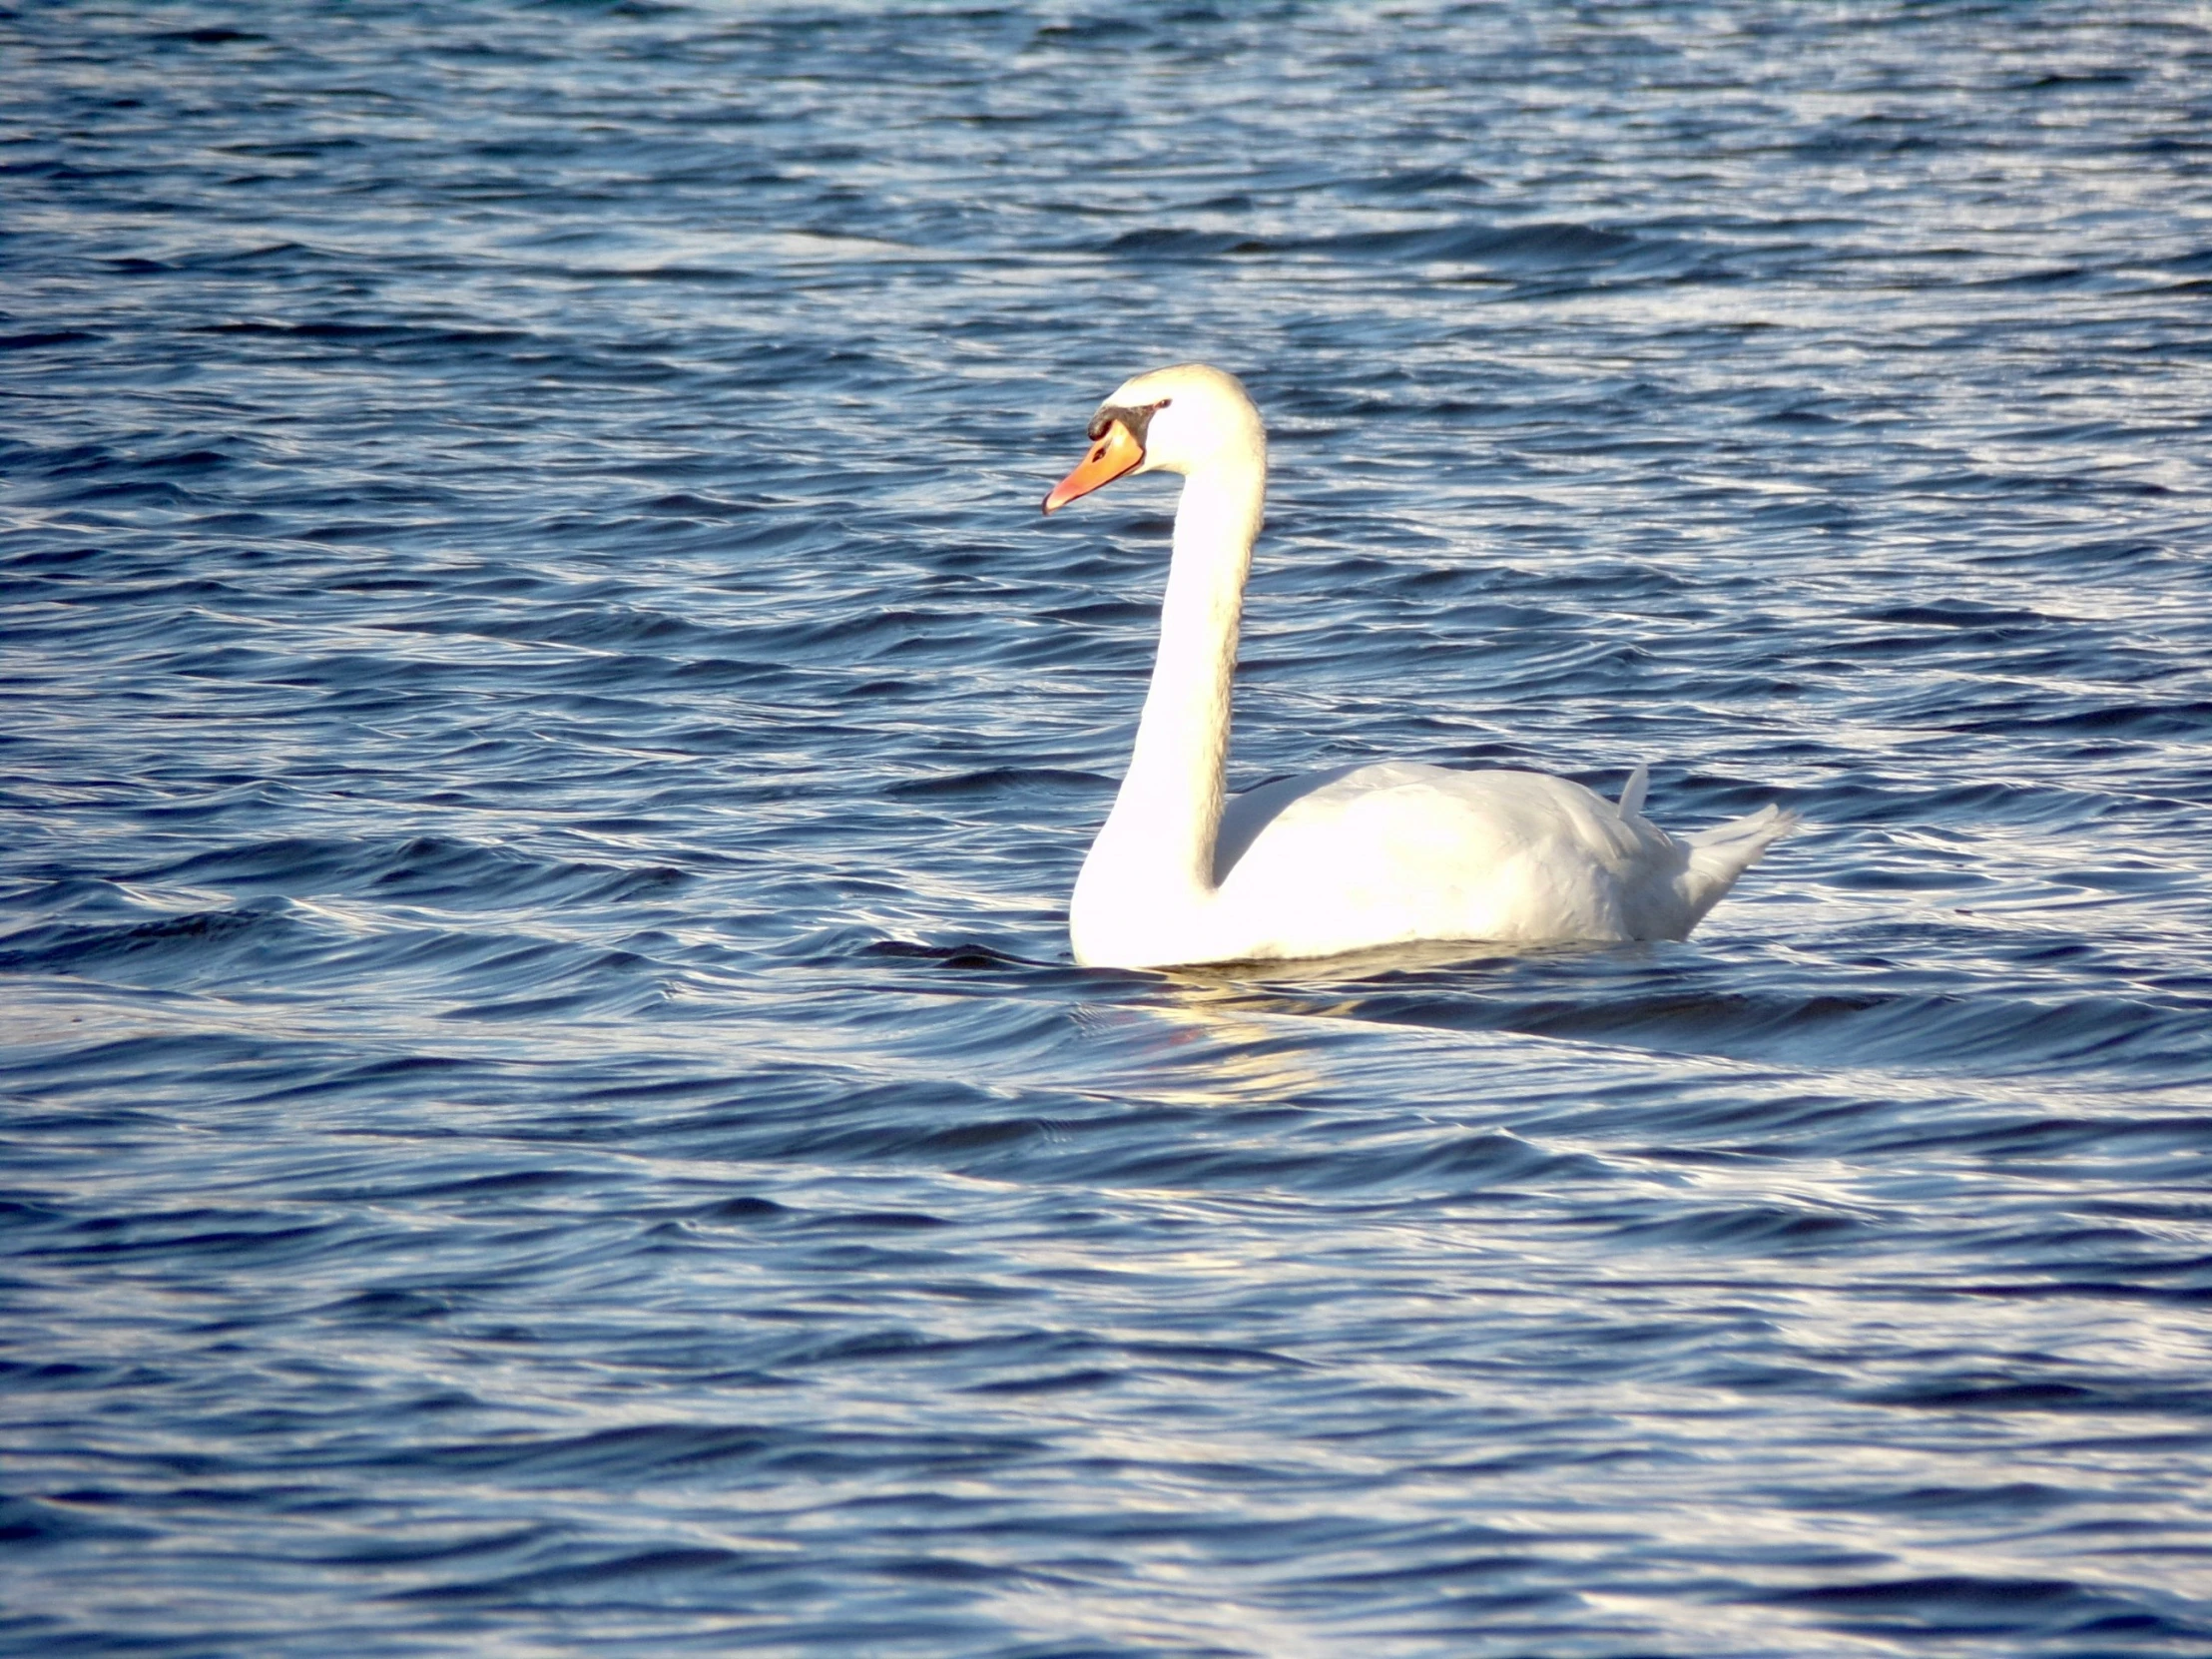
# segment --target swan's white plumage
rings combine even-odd
[[[1076,959],[1089,965],[1162,966],[1226,960],[1314,957],[1415,940],[1600,941],[1683,937],[1796,817],[1772,809],[1681,838],[1641,816],[1647,774],[1638,766],[1614,804],[1567,780],[1517,771],[1470,772],[1394,761],[1271,782],[1233,799],[1223,786],[1242,596],[1266,487],[1266,444],[1259,416],[1234,376],[1194,363],[1134,377],[1104,402],[1092,432],[1102,442],[1046,502],[1050,509],[1128,471],[1172,470],[1184,474],[1155,669],[1128,775],[1083,867],[1069,909]]]

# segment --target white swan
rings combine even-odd
[[[1266,486],[1266,437],[1258,412],[1234,375],[1191,363],[1133,377],[1105,400],[1089,426],[1093,449],[1043,501],[1047,513],[1122,476],[1164,469],[1184,475],[1161,619],[1159,649],[1127,776],[1075,883],[1068,920],[1076,960],[1088,966],[1155,967],[1218,961],[1315,957],[1414,940],[1494,940],[1521,943],[1682,938],[1796,817],[1773,809],[1678,839],[1641,816],[1646,771],[1638,766],[1616,805],[1569,781],[1518,771],[1469,772],[1395,761],[1280,780],[1226,800],[1224,779],[1242,601]]]

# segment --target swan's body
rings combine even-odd
[[[1086,965],[1144,967],[1232,960],[1314,957],[1415,940],[1610,941],[1683,937],[1794,819],[1773,809],[1679,839],[1643,818],[1644,770],[1638,767],[1617,805],[1567,780],[1517,771],[1469,772],[1394,761],[1275,781],[1228,799],[1224,779],[1242,598],[1265,493],[1266,441],[1258,414],[1235,377],[1203,365],[1182,365],[1133,378],[1109,397],[1092,423],[1093,451],[1046,500],[1046,512],[1127,473],[1166,469],[1184,474],[1155,668],[1129,769],[1110,816],[1089,851],[1069,906],[1075,958]]]

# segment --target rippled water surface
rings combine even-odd
[[[0,1649],[29,1654],[782,1653],[800,1655],[2204,1654],[2212,1624],[2212,24],[2194,4],[1098,5],[0,5]],[[1688,943],[1511,955],[1473,946],[1250,974],[1085,973],[1065,953],[1064,897],[1123,764],[1148,666],[1173,485],[1143,479],[1040,521],[1095,402],[1131,371],[1191,357],[1241,371],[1272,422],[1276,476],[1249,611],[1233,781],[1382,756],[1553,770],[1609,790],[1648,760],[1653,816],[1684,830],[1776,801],[1806,817]]]

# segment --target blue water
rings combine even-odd
[[[1251,5],[0,5],[0,1649],[10,1654],[1562,1655],[2203,1655],[2212,1645],[2212,28],[2193,4]],[[1192,357],[1243,373],[1273,426],[1276,476],[1249,612],[1233,780],[1378,757],[1542,767],[1609,790],[1648,760],[1654,818],[1685,830],[1777,801],[1806,817],[1688,943],[1508,955],[1476,946],[1251,974],[1112,975],[1070,965],[1063,902],[1125,758],[1149,661],[1173,484],[1136,480],[1040,521],[1096,401],[1131,371]]]

